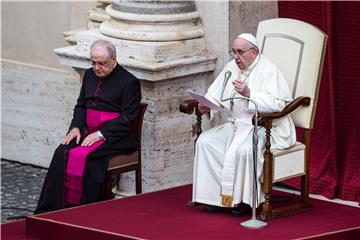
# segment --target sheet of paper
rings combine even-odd
[[[212,110],[217,111],[223,111],[223,109],[222,107],[215,104],[209,100],[209,99],[202,95],[192,90],[187,90],[188,94],[200,103],[208,107]]]

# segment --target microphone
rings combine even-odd
[[[224,81],[223,86],[226,86],[227,83],[232,74],[232,72],[228,70],[228,71],[225,72],[225,77],[224,75],[225,80]]]
[[[223,101],[226,101],[224,100],[223,100],[223,96],[225,89],[226,86],[228,81],[230,78],[232,74],[232,72],[228,70],[228,71],[225,72],[224,77],[223,87],[221,96],[220,100]]]

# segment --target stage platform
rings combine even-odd
[[[250,215],[239,217],[234,217],[227,213],[205,213],[201,205],[190,207],[185,205],[191,198],[191,185],[188,185],[121,199],[117,199],[29,217],[25,220],[2,225],[2,239],[47,239],[56,240],[60,239],[93,240],[140,239],[278,239],[360,239],[360,208],[320,200],[310,199],[314,206],[312,210],[292,216],[269,220],[267,227],[260,229],[247,229],[240,226],[241,222],[250,219]]]

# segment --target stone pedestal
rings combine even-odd
[[[192,179],[193,157],[193,138],[191,134],[191,126],[194,117],[179,113],[178,107],[183,100],[191,98],[186,93],[186,89],[195,89],[201,92],[205,92],[208,80],[215,67],[217,57],[207,52],[205,42],[204,34],[194,2],[190,1],[125,1],[115,0],[105,9],[110,18],[101,24],[99,28],[77,33],[77,46],[55,49],[55,53],[60,57],[61,63],[80,69],[91,68],[89,58],[89,47],[96,39],[107,39],[115,44],[117,52],[117,59],[120,64],[141,80],[143,98],[142,101],[148,103],[148,107],[144,121],[142,150],[143,168],[143,191],[145,192],[191,183]],[[122,190],[134,193],[134,185],[133,174],[128,174],[120,180]]]

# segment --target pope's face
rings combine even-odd
[[[116,61],[115,57],[113,57],[109,56],[109,54],[105,46],[99,46],[99,47],[92,49],[90,55],[91,60],[94,72],[98,77],[103,78],[107,77],[112,71],[116,62]]]
[[[238,67],[242,70],[244,70],[250,66],[256,58],[257,54],[256,50],[252,47],[250,43],[245,40],[241,38],[237,38],[233,41],[232,48],[233,52],[235,53],[234,55],[235,61]]]

